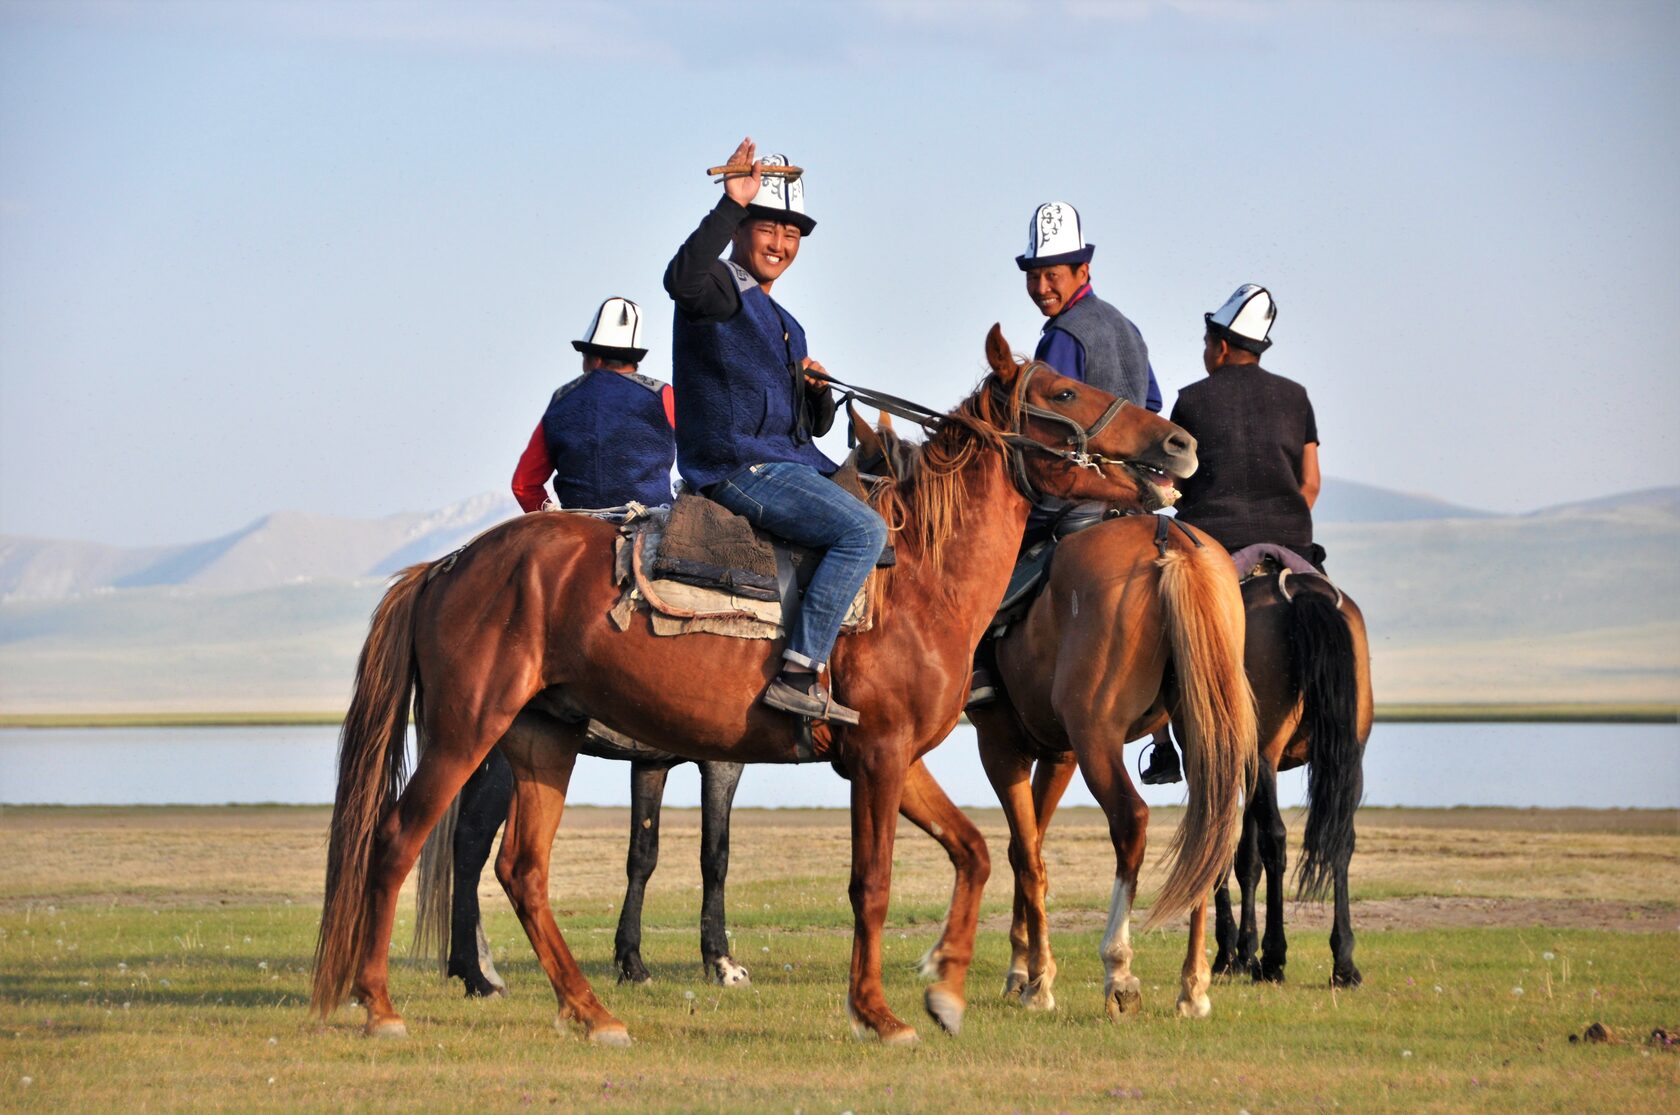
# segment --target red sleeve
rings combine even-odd
[[[539,510],[549,495],[544,486],[554,471],[548,455],[542,424],[540,422],[521,456],[512,479],[512,492],[524,511],[530,512]]]
[[[674,430],[675,424],[674,390],[670,384],[663,386],[661,393],[665,412],[668,421]]]

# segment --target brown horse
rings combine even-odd
[[[1065,538],[1054,555],[1048,584],[1025,618],[995,644],[1003,697],[971,710],[983,764],[1007,815],[1015,890],[1012,959],[1004,991],[1032,1009],[1052,1009],[1056,966],[1049,947],[1042,837],[1076,763],[1107,819],[1118,865],[1101,953],[1105,965],[1105,1008],[1114,1019],[1141,1008],[1140,983],[1131,971],[1130,921],[1144,849],[1149,809],[1133,786],[1123,758],[1123,745],[1172,717],[1184,746],[1190,798],[1172,848],[1173,864],[1146,926],[1192,911],[1189,940],[1177,1008],[1188,1017],[1208,1015],[1210,971],[1203,947],[1208,890],[1228,865],[1239,834],[1244,790],[1255,775],[1255,705],[1243,672],[1244,608],[1230,560],[1223,548],[1199,531],[1193,537],[1156,516],[1132,516],[1107,521]]]
[[[406,570],[380,603],[359,661],[355,689],[344,727],[311,1005],[323,1018],[353,993],[365,1007],[367,1033],[398,1035],[406,1030],[388,995],[388,954],[398,892],[431,828],[490,749],[499,743],[515,772],[516,788],[496,871],[559,998],[560,1017],[577,1021],[591,1041],[627,1044],[627,1029],[598,1000],[563,940],[548,903],[549,860],[574,760],[590,717],[635,739],[654,739],[686,758],[789,763],[802,757],[799,722],[758,702],[779,661],[778,644],[702,634],[664,639],[640,619],[619,632],[607,616],[622,591],[613,581],[615,526],[584,517],[527,516],[489,531],[452,561]],[[871,630],[841,639],[833,656],[841,700],[862,712],[862,725],[842,731],[814,728],[817,759],[837,762],[850,777],[853,845],[850,889],[855,931],[847,1004],[855,1030],[892,1042],[915,1040],[914,1032],[888,1009],[880,979],[882,925],[888,903],[896,815],[902,809],[925,828],[983,848],[978,832],[952,805],[919,761],[957,723],[967,686],[971,653],[1007,581],[1031,501],[1022,488],[1066,498],[1155,504],[1194,466],[1194,441],[1171,423],[1035,363],[1018,365],[996,326],[985,345],[992,370],[973,395],[936,425],[915,478],[877,489],[874,502],[893,531],[897,565],[873,573],[877,618]],[[924,1003],[947,1030],[959,1024],[980,896],[960,878],[939,975]],[[403,741],[412,695],[417,728],[429,745],[404,787]]]
[[[1229,895],[1223,879],[1216,888],[1216,972],[1248,971],[1256,980],[1283,981],[1287,948],[1283,922],[1286,831],[1278,807],[1275,773],[1309,763],[1307,817],[1297,878],[1299,897],[1322,898],[1327,885],[1334,889],[1332,985],[1354,987],[1362,980],[1354,961],[1347,870],[1355,847],[1354,814],[1362,793],[1362,755],[1371,728],[1373,707],[1367,637],[1362,615],[1354,601],[1318,576],[1271,574],[1247,578],[1242,587],[1248,622],[1245,665],[1258,702],[1261,766],[1247,809],[1234,869],[1241,889],[1241,928],[1233,921]],[[1256,892],[1262,866],[1266,873],[1267,909],[1263,956],[1256,948]]]

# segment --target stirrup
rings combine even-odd
[[[997,699],[997,687],[990,673],[984,667],[973,670],[970,690],[964,708],[973,708],[992,703]]]
[[[1169,742],[1163,744],[1152,740],[1144,756],[1140,756],[1139,769],[1140,781],[1146,785],[1160,785],[1176,783],[1182,781],[1182,770],[1175,747]],[[1148,760],[1147,766],[1143,761],[1146,756]]]

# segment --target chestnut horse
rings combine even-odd
[[[1100,523],[1061,540],[1050,567],[1049,582],[1024,619],[995,644],[1001,692],[997,700],[971,709],[983,764],[1007,816],[1015,886],[1011,965],[1004,990],[1030,1009],[1053,1009],[1056,966],[1049,947],[1043,836],[1075,763],[1108,820],[1117,866],[1108,920],[1100,950],[1105,969],[1104,1001],[1111,1019],[1141,1009],[1141,983],[1131,972],[1130,922],[1145,845],[1148,810],[1126,771],[1123,745],[1172,718],[1183,744],[1190,801],[1172,846],[1170,874],[1151,908],[1146,928],[1191,910],[1190,932],[1176,1006],[1189,1018],[1210,1014],[1210,971],[1204,950],[1206,902],[1210,889],[1229,863],[1240,832],[1243,795],[1256,769],[1255,705],[1243,669],[1244,612],[1235,574],[1227,552],[1202,532],[1191,534],[1157,516],[1128,516]]]
[[[1248,621],[1246,667],[1258,704],[1261,765],[1245,814],[1235,868],[1241,891],[1241,928],[1235,925],[1224,879],[1216,886],[1216,972],[1248,971],[1256,980],[1283,981],[1287,949],[1283,921],[1286,830],[1278,809],[1275,773],[1308,763],[1307,812],[1301,860],[1297,870],[1298,897],[1322,899],[1328,885],[1334,892],[1332,985],[1356,987],[1362,978],[1352,958],[1354,942],[1349,908],[1348,869],[1355,845],[1354,814],[1362,793],[1362,756],[1371,729],[1373,708],[1366,627],[1356,603],[1319,576],[1270,574],[1248,578],[1242,586]],[[1262,866],[1266,875],[1267,909],[1263,956],[1256,948],[1256,891]]]
[[[814,748],[805,746],[799,721],[758,701],[779,663],[778,644],[704,634],[657,638],[645,620],[619,632],[607,616],[622,592],[614,577],[615,525],[571,516],[525,516],[487,532],[454,559],[405,570],[377,607],[343,728],[311,1008],[324,1018],[352,994],[365,1006],[367,1034],[399,1036],[407,1031],[388,994],[388,956],[398,892],[431,829],[470,775],[498,743],[514,769],[516,788],[496,869],[558,998],[561,1018],[575,1020],[593,1042],[627,1044],[627,1029],[597,998],[565,944],[548,903],[549,861],[572,767],[590,718],[635,739],[653,739],[683,757],[749,762],[836,761],[851,778],[853,942],[847,1006],[855,1031],[896,1043],[916,1039],[885,1001],[880,976],[882,927],[888,903],[896,817],[901,808],[924,826],[983,849],[983,841],[919,761],[959,720],[973,649],[1005,585],[1035,495],[1152,504],[1171,498],[1172,479],[1194,471],[1194,440],[1168,421],[1037,363],[1018,364],[995,325],[985,344],[991,370],[971,397],[936,424],[915,479],[877,488],[873,501],[893,531],[897,565],[872,573],[877,618],[870,630],[840,639],[833,654],[838,698],[861,712],[862,725],[847,730],[813,729]],[[958,880],[938,974],[923,1003],[946,1030],[960,1026],[980,892]],[[411,698],[425,753],[404,786],[404,738]]]

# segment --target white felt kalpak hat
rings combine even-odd
[[[1257,284],[1247,283],[1239,287],[1217,311],[1203,315],[1209,332],[1235,346],[1257,354],[1262,353],[1271,345],[1268,336],[1276,315],[1275,302],[1267,289]]]
[[[1028,250],[1015,260],[1022,271],[1063,264],[1075,265],[1089,262],[1094,252],[1094,245],[1084,242],[1079,213],[1069,203],[1049,202],[1037,206],[1029,223]]]
[[[778,175],[762,175],[759,193],[747,207],[750,215],[794,225],[803,236],[809,236],[817,223],[805,213],[803,178],[789,178]],[[758,161],[765,166],[789,166],[787,157],[781,154],[768,154]]]
[[[610,297],[602,303],[586,330],[584,339],[571,342],[575,350],[583,353],[637,364],[646,356],[647,350],[642,344],[642,310],[636,302],[620,297]]]

